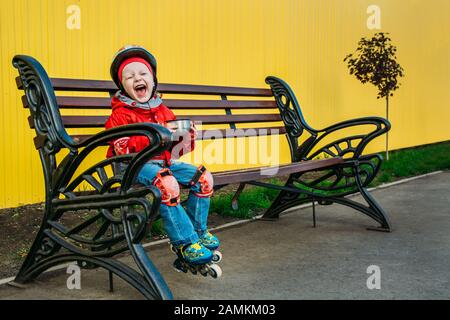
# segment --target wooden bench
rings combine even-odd
[[[46,193],[43,223],[23,264],[15,279],[16,283],[25,283],[32,280],[48,268],[65,262],[76,261],[84,266],[101,266],[129,283],[149,299],[172,299],[172,294],[166,283],[143,249],[141,242],[148,234],[150,227],[157,217],[161,194],[157,188],[136,185],[133,180],[144,163],[150,158],[171,146],[170,132],[160,125],[147,123],[136,124],[103,130],[107,116],[81,115],[88,110],[110,110],[110,97],[68,96],[67,92],[89,92],[114,94],[117,88],[112,81],[50,78],[39,62],[28,56],[18,55],[13,58],[13,66],[18,69],[17,87],[26,93],[22,98],[23,105],[30,110],[29,125],[37,131],[34,142],[43,166]],[[208,95],[208,100],[190,99],[164,99],[164,103],[174,111],[183,110],[189,114],[184,116],[208,125],[226,125],[229,129],[220,129],[223,134],[220,138],[231,139],[237,137],[262,135],[271,128],[277,134],[286,136],[290,149],[292,163],[273,167],[231,170],[213,173],[216,190],[230,184],[240,184],[234,201],[247,183],[280,190],[278,196],[264,215],[263,219],[276,219],[286,209],[308,202],[323,204],[339,203],[360,211],[380,224],[377,230],[390,231],[390,224],[386,214],[366,190],[380,168],[382,159],[378,154],[362,155],[366,144],[390,129],[389,121],[378,117],[368,117],[342,122],[317,131],[306,123],[294,94],[286,83],[276,77],[267,77],[266,82],[271,88],[250,88],[171,84],[159,84],[158,91],[163,94],[185,95]],[[111,140],[129,135],[144,135],[150,139],[151,145],[139,153],[98,160],[96,164],[80,173],[76,172],[88,155]],[[326,137],[342,128],[366,125],[374,127],[366,134],[343,137],[320,146]],[[74,225],[66,225],[63,218],[78,210],[93,210],[94,214]],[[112,257],[127,250],[131,252],[139,272]],[[260,181],[271,176],[289,176],[284,186]],[[78,128],[101,128],[97,134],[67,133]],[[368,206],[344,197],[359,192]],[[237,128],[237,124],[255,128],[251,123],[260,123],[256,130]],[[204,110],[222,110],[223,115],[208,115]],[[204,139],[211,128],[199,131],[199,139]],[[83,183],[91,186],[90,191],[79,192]],[[67,154],[60,162],[55,159],[64,149]],[[71,115],[61,115],[67,109],[73,110]],[[232,114],[236,110],[243,110],[249,113]],[[326,154],[327,158],[316,160],[320,154]],[[54,92],[66,92],[57,97]],[[260,110],[273,112],[254,113]]]

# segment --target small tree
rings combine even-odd
[[[380,32],[369,38],[361,38],[355,53],[346,56],[343,62],[347,62],[350,74],[354,74],[363,84],[368,82],[374,85],[378,88],[378,92],[377,99],[386,98],[386,119],[389,119],[389,96],[393,96],[393,91],[399,88],[399,84],[396,78],[404,76],[404,70],[396,61],[396,47],[391,44],[391,40],[387,35],[389,34]],[[388,133],[386,133],[386,159],[389,160],[388,137]]]

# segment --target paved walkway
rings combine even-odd
[[[222,249],[224,259],[221,265],[224,272],[223,277],[219,280],[174,272],[171,266],[174,256],[169,252],[167,244],[149,247],[149,254],[165,278],[176,299],[450,299],[450,172],[444,172],[387,188],[373,191],[373,195],[390,215],[394,228],[392,233],[367,231],[365,227],[374,225],[370,219],[349,208],[338,205],[316,207],[318,227],[312,229],[311,208],[292,211],[276,222],[256,221],[217,232],[223,244]],[[0,286],[0,299],[142,299],[139,294],[120,280],[116,280],[116,289],[114,293],[108,293],[107,271],[99,270],[82,271],[81,290],[68,290],[66,286],[67,274],[63,271],[47,273],[25,289],[14,288],[7,285]],[[368,277],[367,268],[372,265],[379,266],[381,275],[381,289],[368,290],[366,283]],[[123,261],[131,261],[128,256]]]

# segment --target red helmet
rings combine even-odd
[[[156,91],[157,85],[157,76],[156,78],[157,65],[155,57],[143,47],[135,45],[128,45],[121,48],[115,55],[112,62],[110,69],[110,73],[111,77],[117,86],[122,92],[123,94],[127,94],[119,78],[118,72],[122,62],[129,58],[135,57],[139,57],[143,59],[149,63],[152,69],[153,79],[155,84],[152,92],[150,97],[153,97]]]

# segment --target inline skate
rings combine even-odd
[[[174,268],[179,272],[187,273],[189,271],[195,275],[199,273],[203,276],[210,276],[215,279],[221,277],[222,273],[220,266],[213,262],[215,255],[211,251],[201,244],[202,243],[197,242],[197,243],[180,246],[176,247],[170,244],[171,251],[177,255],[177,259],[173,263]]]

